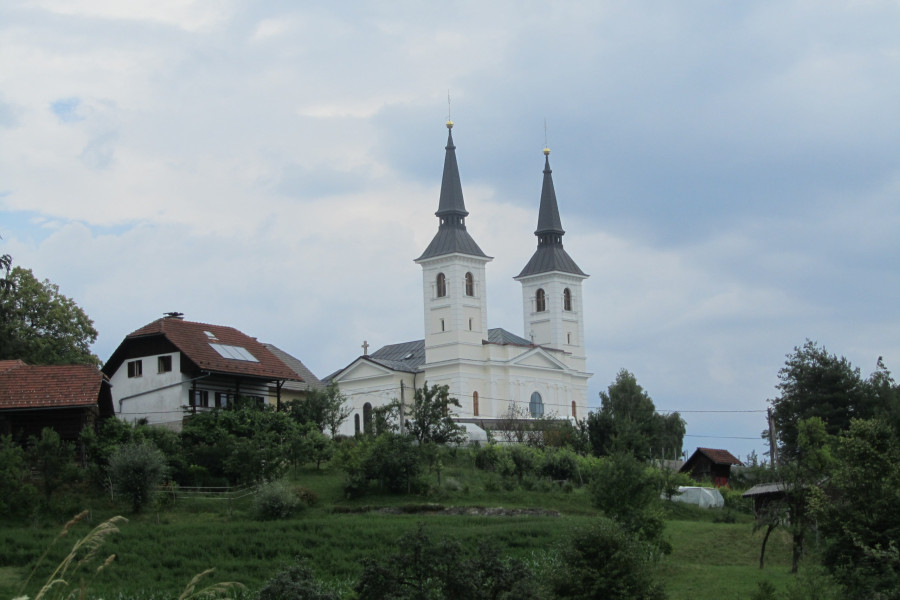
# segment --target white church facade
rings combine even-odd
[[[423,275],[424,339],[385,346],[370,354],[364,349],[364,354],[332,376],[354,411],[340,432],[349,436],[370,429],[372,409],[396,399],[410,405],[415,390],[425,384],[448,385],[450,393],[462,406],[454,409],[454,418],[461,422],[491,429],[514,408],[518,414],[532,417],[583,418],[587,413],[587,383],[591,374],[585,371],[584,309],[582,282],[588,277],[562,247],[563,231],[549,163],[549,149],[544,149],[545,163],[536,234],[538,242],[536,251],[515,279],[522,284],[524,337],[499,328],[488,328],[486,264],[491,261],[466,230],[466,212],[452,134],[453,122],[447,122],[448,136],[438,211],[439,228],[431,242],[415,262],[421,266]]]

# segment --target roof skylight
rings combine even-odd
[[[210,345],[218,354],[224,358],[234,360],[238,360],[250,362],[260,362],[248,350],[243,347],[220,344],[210,343]]]

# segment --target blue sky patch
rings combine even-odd
[[[77,113],[78,109],[81,103],[80,98],[73,98],[58,99],[51,103],[51,109],[57,116],[61,122],[67,123],[71,123],[83,120],[85,118]]]

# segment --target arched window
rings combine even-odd
[[[473,395],[473,416],[479,416],[479,399],[478,392],[474,390]]]
[[[443,273],[439,273],[436,278],[436,297],[444,297],[447,295],[446,282],[446,278]]]
[[[363,432],[367,434],[371,434],[375,432],[372,431],[372,407],[371,403],[366,402],[363,407]]]
[[[544,312],[546,309],[546,303],[545,294],[544,290],[539,288],[536,293],[535,302],[536,312]]]
[[[576,402],[572,400],[571,405],[572,417],[577,419],[577,409]]]
[[[355,435],[359,435],[361,431],[360,428],[360,417],[358,413],[354,415],[354,423]]]
[[[471,272],[467,272],[465,276],[465,292],[466,296],[474,296],[474,277]]]
[[[529,409],[530,414],[534,418],[538,418],[543,416],[544,412],[544,407],[541,396],[539,392],[536,391],[532,393],[530,400]]]
[[[565,311],[572,311],[572,296],[571,292],[569,288],[565,288],[563,294],[563,301]]]

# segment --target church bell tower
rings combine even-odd
[[[448,134],[438,211],[434,214],[440,219],[438,231],[422,255],[414,261],[423,269],[423,287],[426,364],[431,365],[462,359],[479,360],[482,353],[482,341],[487,338],[487,315],[485,265],[493,259],[485,255],[466,230],[465,218],[469,215],[465,208],[452,133],[453,121],[447,121]]]
[[[583,371],[585,366],[584,311],[582,283],[588,276],[577,265],[564,249],[562,239],[565,233],[562,227],[549,161],[550,148],[544,148],[545,164],[537,228],[535,234],[538,239],[537,249],[530,260],[515,280],[522,284],[525,337],[535,344],[565,352],[572,367]]]

